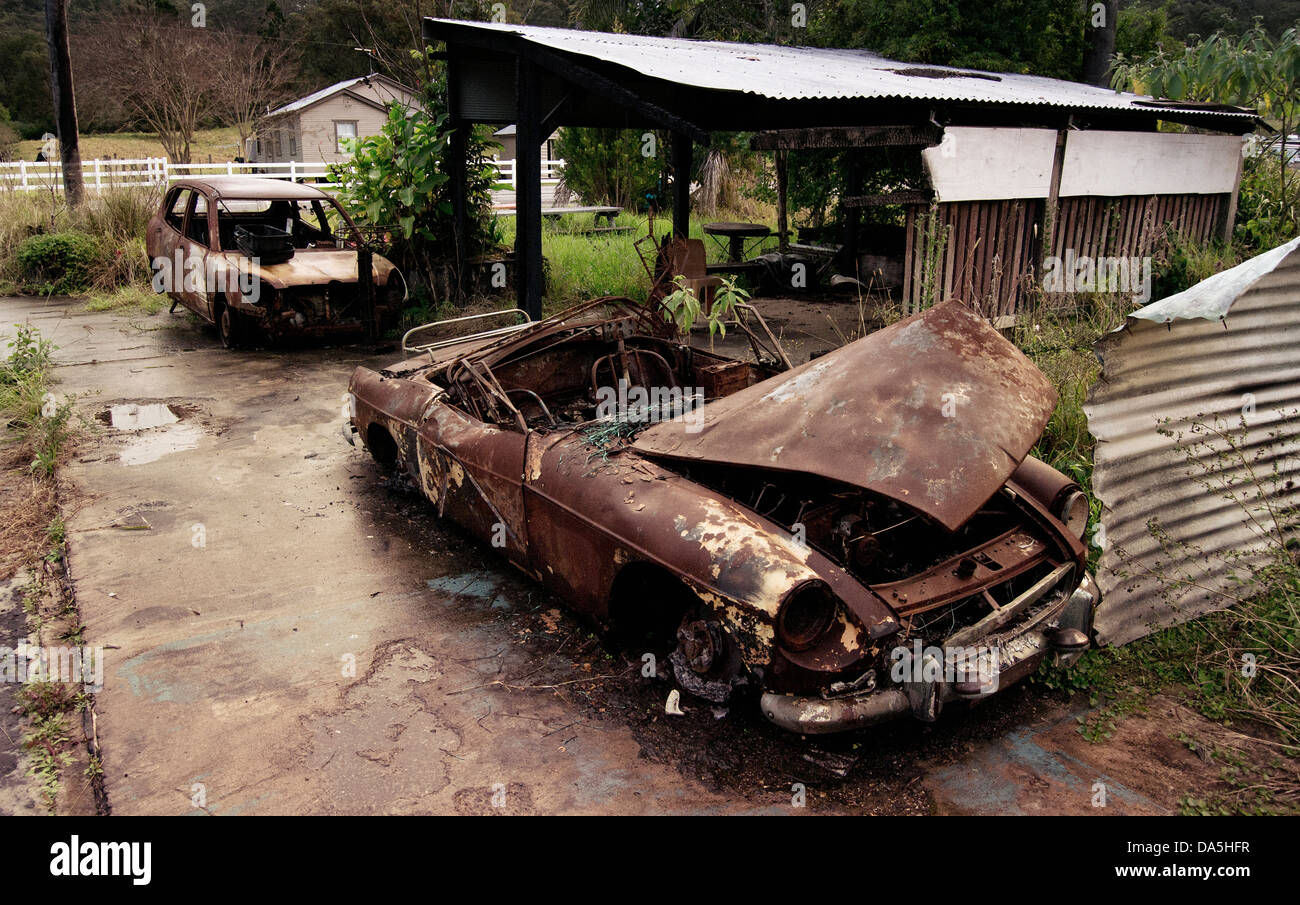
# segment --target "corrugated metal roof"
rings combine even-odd
[[[1241,589],[1233,574],[1244,576],[1269,558],[1264,532],[1273,526],[1263,502],[1279,507],[1300,505],[1300,294],[1300,238],[1133,313],[1125,326],[1096,344],[1104,369],[1084,408],[1096,441],[1093,487],[1103,506],[1104,547],[1096,577],[1103,596],[1096,627],[1101,641],[1116,645],[1231,604]],[[1215,432],[1234,438],[1231,446]]]
[[[913,99],[1039,105],[1085,109],[1125,110],[1152,115],[1153,108],[1141,105],[1153,98],[1072,82],[1029,75],[997,73],[893,61],[866,50],[782,46],[639,36],[519,25],[432,19],[431,23],[518,35],[523,40],[555,50],[627,67],[649,77],[700,88],[740,92],[776,99]],[[1161,103],[1160,109],[1239,117],[1253,114],[1212,109],[1206,105]]]

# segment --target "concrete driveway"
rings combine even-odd
[[[796,812],[802,786],[808,810],[876,813],[1093,811],[1093,783],[1118,771],[1111,813],[1164,813],[1184,788],[1175,770],[1146,777],[1091,756],[1071,730],[1074,712],[1035,689],[1013,689],[999,702],[931,728],[908,722],[849,740],[813,743],[787,736],[750,714],[719,715],[697,706],[684,718],[663,715],[665,686],[640,679],[636,661],[610,655],[552,598],[435,517],[419,496],[386,483],[368,458],[341,440],[342,398],[352,367],[394,359],[355,348],[228,352],[186,315],[129,316],[86,313],[75,300],[2,299],[0,325],[28,320],[57,343],[59,392],[76,395],[89,426],[63,471],[70,568],[89,643],[106,646],[105,686],[96,699],[108,801],[114,814]]]

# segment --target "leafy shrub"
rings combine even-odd
[[[99,257],[99,245],[95,238],[84,233],[70,231],[32,236],[18,246],[16,256],[20,279],[26,291],[44,294],[73,294],[87,291],[93,283],[93,269]]]
[[[31,471],[48,477],[52,474],[64,444],[71,434],[73,409],[71,400],[58,401],[50,392],[50,375],[52,368],[52,354],[57,348],[35,328],[25,324],[17,324],[15,338],[7,344],[10,353],[0,364],[0,420],[5,425],[7,436],[17,438],[32,453]]]
[[[1248,162],[1243,169],[1234,238],[1251,250],[1258,252],[1265,251],[1291,240],[1300,230],[1300,193],[1278,191],[1288,181],[1293,185],[1300,180],[1300,174],[1290,175],[1289,180],[1284,179],[1280,154],[1267,153]]]
[[[451,153],[450,130],[441,107],[441,78],[430,81],[419,107],[412,110],[393,104],[381,132],[354,142],[350,161],[329,166],[331,180],[339,184],[338,199],[360,225],[380,228],[391,235],[391,248],[386,251],[412,278],[411,286],[425,285],[436,295],[464,295],[461,287],[452,285],[456,248],[451,188],[447,172],[447,156]],[[467,171],[466,206],[468,233],[463,239],[470,258],[494,251],[500,240],[491,208],[491,189],[496,172],[488,153],[490,141],[485,128],[474,128],[467,137],[465,154]]]
[[[564,184],[586,204],[614,205],[635,210],[645,210],[649,195],[657,199],[655,206],[661,209],[668,207],[671,199],[667,195],[665,163],[667,159],[668,139],[665,134],[654,133],[654,154],[645,155],[642,150],[648,150],[644,131],[595,128],[565,128],[557,143],[557,153],[565,161]]]
[[[1159,247],[1153,263],[1152,300],[1158,300],[1185,290],[1220,271],[1233,267],[1242,260],[1241,251],[1231,245],[1216,241],[1201,243],[1170,228]]]

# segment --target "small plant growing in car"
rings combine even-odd
[[[675,324],[680,332],[687,335],[701,315],[701,302],[693,290],[685,282],[685,277],[679,275],[674,280],[674,290],[662,299],[666,319]],[[733,278],[723,278],[714,296],[711,306],[704,316],[708,325],[711,345],[714,334],[725,336],[725,323],[734,313],[736,306],[749,300],[749,293],[737,287]]]

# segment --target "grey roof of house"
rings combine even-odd
[[[344,80],[328,86],[269,112],[267,116],[276,116],[301,110],[311,106],[336,93],[349,89],[373,79],[379,79],[396,85],[397,83],[380,74],[372,73],[368,75]]]

